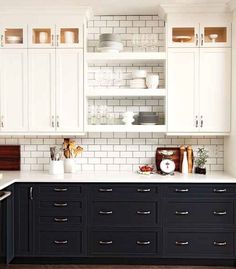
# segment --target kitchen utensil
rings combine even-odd
[[[157,75],[152,74],[148,74],[146,80],[146,84],[149,89],[156,89],[158,87],[159,83],[159,76]]]
[[[217,38],[218,38],[218,34],[210,34],[209,37],[211,39],[212,43],[215,43]]]
[[[174,161],[175,165],[175,171],[180,171],[180,148],[178,147],[158,147],[156,150],[156,165],[157,171],[161,171],[160,166],[161,161],[163,160],[163,155],[159,153],[164,150],[171,151],[175,152],[174,153],[171,157],[172,161]]]
[[[46,43],[48,42],[48,33],[44,31],[40,31],[42,32],[39,32],[39,43],[43,43],[41,44]]]

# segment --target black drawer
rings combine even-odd
[[[164,255],[167,257],[179,257],[183,258],[185,257],[210,258],[233,257],[234,253],[234,245],[235,235],[233,232],[219,231],[214,231],[210,230],[200,231],[202,229],[192,230],[188,230],[184,231],[175,229],[176,230],[169,230],[164,233]]]
[[[177,225],[221,225],[233,225],[235,221],[234,202],[232,201],[221,201],[215,202],[198,199],[193,200],[182,201],[180,199],[176,200],[168,201],[165,204],[165,222],[167,226],[172,225],[176,226]]]
[[[42,184],[44,185],[39,185],[36,192],[39,200],[53,200],[57,199],[60,200],[64,199],[71,200],[80,200],[83,194],[83,188],[81,185],[73,184],[55,184],[51,185],[47,184]]]
[[[52,228],[52,227],[56,229],[66,229],[72,226],[75,226],[82,225],[82,216],[44,216],[40,216],[39,219],[39,223],[41,227]]]
[[[78,216],[82,215],[82,202],[71,201],[65,200],[55,200],[53,201],[39,201],[37,209],[38,210],[37,214],[40,216]]]
[[[171,184],[166,186],[166,188],[165,192],[168,198],[169,197],[174,197],[172,196],[179,197],[192,197],[196,196],[197,197],[202,196],[220,198],[232,196],[236,195],[235,194],[235,187],[231,185],[225,184]]]
[[[137,226],[151,226],[155,225],[159,222],[158,217],[158,203],[152,202],[92,202],[91,205],[91,217],[90,217],[92,225],[100,225],[107,226],[105,225],[120,226],[130,226],[128,225]]]
[[[161,188],[156,185],[146,184],[96,184],[91,187],[91,191],[90,195],[92,200],[112,200],[110,201],[115,200],[147,200],[154,199],[158,198],[159,188]]]
[[[154,232],[132,231],[91,231],[89,242],[90,242],[90,253],[93,255],[107,255],[114,256],[119,255],[126,256],[139,255],[146,254],[144,255],[153,254],[157,255],[158,251],[158,233]]]
[[[78,256],[82,251],[82,232],[55,232],[49,231],[51,232],[40,232],[39,237],[39,253],[42,255],[50,256],[51,255],[69,256],[73,255]]]

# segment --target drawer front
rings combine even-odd
[[[90,196],[91,194],[91,199],[102,200],[134,200],[132,199],[141,200],[147,200],[154,199],[159,196],[158,195],[159,191],[159,187],[157,186],[146,184],[124,184],[126,185],[118,184],[96,184],[92,186]]]
[[[217,202],[201,201],[199,198],[196,202],[190,201],[180,201],[175,200],[166,202],[165,209],[165,223],[168,225],[201,225],[199,224],[206,225],[233,225],[235,217],[234,216],[234,202]]]
[[[120,226],[130,226],[128,225],[137,226],[150,226],[158,224],[159,220],[158,219],[158,203],[150,202],[92,202],[91,205],[91,214],[90,221],[92,225],[100,225],[107,226],[105,225]]]
[[[179,197],[191,197],[198,196],[196,197],[203,196],[221,198],[235,195],[235,187],[231,185],[219,184],[203,184],[205,185],[197,184],[172,184],[166,186],[166,190],[165,190],[167,197],[174,197],[172,196]]]
[[[44,227],[52,229],[52,228],[59,229],[64,229],[74,226],[82,225],[82,217],[80,216],[53,216],[55,217],[49,216],[40,216],[39,219],[39,225],[42,227]]]
[[[42,184],[44,185],[39,185],[37,191],[37,195],[39,200],[54,200],[56,199],[61,200],[65,199],[70,200],[76,200],[80,199],[83,193],[83,188],[81,185],[73,184],[52,184],[54,185]]]
[[[234,254],[234,232],[225,232],[221,231],[217,232],[213,232],[210,230],[200,232],[199,230],[195,231],[180,231],[176,230],[170,231],[165,232],[164,239],[164,252],[165,256],[170,257],[199,257],[197,258],[206,257],[214,257],[218,258],[223,257],[232,257]]]
[[[37,209],[38,211],[39,216],[78,216],[82,215],[82,202],[78,202],[65,200],[56,200],[52,201],[39,201]]]
[[[101,254],[113,256],[118,255],[123,255],[127,256],[131,255],[152,254],[158,254],[158,243],[157,245],[158,236],[156,232],[147,232],[139,231],[141,232],[125,231],[95,231],[91,233],[90,244],[90,253],[94,255]]]
[[[79,255],[82,251],[82,232],[40,232],[39,237],[39,253],[42,255],[58,255],[62,256],[73,255]]]

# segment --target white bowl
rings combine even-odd
[[[9,41],[20,41],[22,38],[18,36],[8,36],[5,38]]]

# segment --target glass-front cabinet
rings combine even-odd
[[[1,26],[1,33],[0,42],[1,48],[23,48],[27,47],[27,25],[15,25],[13,26],[11,25]]]
[[[82,41],[83,33],[83,29],[82,25],[78,27],[78,26],[74,27],[70,25],[66,26],[56,25],[53,25],[49,26],[31,26],[29,27],[28,36],[29,47],[38,48],[50,48],[54,47],[71,48],[78,48],[83,47],[83,39]]]
[[[168,30],[168,47],[231,47],[231,24],[207,24],[201,23],[203,24],[190,25],[182,24],[178,25],[173,24],[169,25]]]

